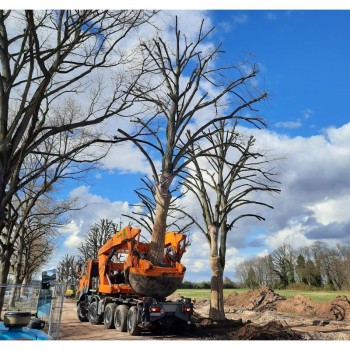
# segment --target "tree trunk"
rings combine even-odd
[[[20,243],[18,251],[18,255],[16,263],[14,267],[14,284],[17,285],[21,284],[22,280],[23,280],[22,275],[23,258],[24,240],[22,236],[20,238]],[[14,287],[10,298],[9,303],[11,307],[15,307],[15,303],[16,301],[19,297],[17,287]]]
[[[210,303],[209,318],[216,321],[225,319],[224,305],[223,294],[223,270],[220,261],[219,257],[210,257],[210,264],[212,273],[211,282],[211,296]]]
[[[0,260],[0,284],[7,284],[7,280],[10,268],[10,258],[12,254],[12,251],[8,250],[10,251],[5,251]],[[5,288],[0,288],[0,316],[2,311],[2,310],[4,302]]]
[[[150,261],[155,265],[159,265],[163,261],[164,249],[165,236],[167,225],[167,217],[170,204],[171,200],[171,195],[169,191],[169,188],[172,180],[171,175],[165,173],[161,176],[161,180],[159,184],[156,189],[156,206],[155,217],[150,246]]]
[[[210,248],[210,265],[212,274],[211,281],[211,294],[209,314],[209,318],[216,321],[223,320],[225,319],[224,307],[223,292],[223,268],[220,262],[220,258],[218,254],[218,227],[213,225],[209,227],[208,232],[210,236],[211,241]]]

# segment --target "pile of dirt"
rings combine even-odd
[[[251,290],[245,293],[239,294],[235,292],[229,294],[224,302],[225,306],[230,306],[238,308],[244,308],[248,310],[261,311],[272,310],[276,310],[276,305],[280,302],[285,300],[286,298],[281,296],[273,291],[273,290],[266,286],[262,286],[259,290]]]
[[[241,328],[236,332],[235,336],[237,340],[302,340],[303,338],[301,334],[283,326],[282,323],[276,321],[272,321],[264,325],[261,325],[250,323],[247,324]]]
[[[322,319],[342,321],[345,320],[350,319],[350,302],[346,296],[340,296],[336,297],[334,301],[328,302],[313,302],[308,298],[302,295],[297,295],[293,298],[290,298],[278,304],[276,311],[284,313],[300,315],[310,317],[322,318]]]
[[[246,323],[242,322],[242,319],[234,320],[227,319],[222,321],[213,321],[208,318],[198,318],[195,323],[195,328],[191,331],[192,336],[194,335],[198,338],[204,340],[211,340],[215,339],[226,340],[300,340],[304,338],[301,333],[294,331],[278,322],[272,321],[264,325],[255,324],[248,321]]]
[[[310,317],[314,317],[337,321],[350,320],[350,300],[345,296],[338,296],[331,302],[313,302],[307,297],[300,294],[292,298],[285,298],[276,293],[271,289],[265,286],[264,286],[257,290],[249,290],[248,292],[239,294],[235,292],[229,294],[225,300],[225,308],[230,307],[263,312],[268,310],[283,313],[292,314]]]
[[[312,301],[308,298],[302,295],[299,294],[294,297],[282,301],[276,305],[276,311],[284,313],[311,316],[311,317],[316,316],[317,312],[317,303],[316,303]]]

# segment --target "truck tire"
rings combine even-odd
[[[98,306],[96,300],[89,305],[88,312],[88,318],[91,324],[95,325],[100,324],[102,324],[103,320],[103,316],[102,315],[98,315]]]
[[[107,330],[108,329],[114,328],[114,318],[115,312],[117,305],[113,303],[109,303],[106,307],[104,313],[104,326]]]
[[[122,332],[126,332],[127,330],[127,317],[129,309],[130,308],[126,305],[118,305],[115,311],[114,320],[115,329],[118,331]]]
[[[138,310],[136,306],[131,306],[128,312],[127,319],[127,330],[130,335],[139,335],[140,333],[140,329],[138,326]]]
[[[82,301],[78,303],[77,310],[77,316],[80,322],[85,322],[89,321],[88,316],[88,311],[86,309],[86,302]]]

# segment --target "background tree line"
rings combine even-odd
[[[263,257],[256,257],[242,262],[236,269],[236,274],[241,283],[244,287],[255,288],[261,285],[266,285],[272,288],[325,288],[335,290],[350,289],[350,243],[343,245],[338,244],[334,247],[329,246],[324,242],[316,241],[312,245],[303,247],[298,249],[294,249],[288,244],[284,244],[267,255]]]

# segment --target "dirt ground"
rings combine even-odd
[[[323,303],[316,303],[301,295],[286,299],[267,287],[263,287],[258,290],[240,294],[233,292],[225,299],[225,307],[226,321],[213,322],[208,318],[209,310],[209,300],[196,300],[193,318],[193,326],[181,336],[170,334],[144,332],[139,336],[130,336],[126,333],[122,333],[112,329],[105,329],[103,325],[92,325],[88,322],[82,323],[76,317],[76,303],[72,300],[65,300],[63,307],[60,340],[155,340],[160,339],[173,340],[350,340],[350,300],[346,297],[340,295],[331,302]]]

